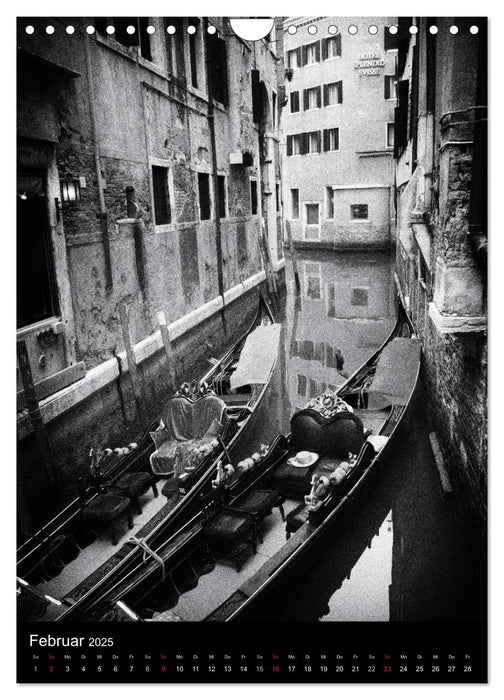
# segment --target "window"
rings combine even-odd
[[[394,134],[395,124],[393,123],[387,123],[387,138],[386,143],[387,147],[392,148],[393,148],[394,144]]]
[[[327,211],[326,218],[329,219],[334,219],[334,191],[332,187],[328,186],[326,188],[326,213]]]
[[[296,113],[300,111],[299,92],[297,91],[295,92],[291,92],[290,95],[290,112],[292,113]]]
[[[322,53],[323,51],[323,60],[325,60],[341,56],[341,36],[342,35],[338,34],[334,36],[324,39],[323,42]]]
[[[389,33],[389,27],[384,27],[384,49],[387,51],[398,50],[399,33],[393,34]]]
[[[168,180],[168,168],[156,166],[152,166],[153,189],[154,195],[154,211],[155,225],[163,225],[171,223],[171,211]]]
[[[277,95],[273,90],[272,93],[272,119],[273,129],[276,130],[277,126]]]
[[[315,87],[306,89],[303,92],[304,111],[309,110],[320,108],[321,104],[321,89],[319,85]]]
[[[258,212],[258,208],[257,185],[257,181],[254,180],[250,180],[250,184],[251,206],[251,213],[254,217]]]
[[[228,106],[228,86],[227,57],[226,44],[224,40],[218,37],[216,33],[207,35],[208,47],[208,53],[207,58],[209,66],[210,80],[211,85],[210,90],[213,98],[225,106]]]
[[[324,129],[323,135],[324,141],[324,151],[339,151],[339,128],[335,127],[337,128]]]
[[[307,225],[319,225],[319,203],[311,203],[306,205],[306,219]]]
[[[355,287],[357,288],[352,288],[351,303],[352,306],[368,306],[368,295],[369,289],[366,287]]]
[[[276,211],[279,212],[280,212],[280,184],[278,183],[276,183]]]
[[[199,25],[199,18],[190,18],[189,24],[196,28],[196,32],[193,34],[189,34],[189,51],[190,57],[191,79],[191,83],[194,88],[198,88],[198,43],[201,32]]]
[[[306,142],[306,147],[307,145],[306,152],[309,153],[320,153],[320,131],[313,131],[306,134],[307,139]]]
[[[396,91],[397,83],[397,79],[395,75],[384,75],[384,95],[385,99],[396,99],[397,95]]]
[[[351,219],[368,219],[368,204],[355,204],[351,206]]]
[[[303,151],[303,134],[297,134],[293,135],[287,135],[287,156],[301,155]]]
[[[219,218],[226,218],[226,176],[217,175],[218,197],[218,206]]]
[[[185,69],[184,30],[184,25],[181,17],[167,17],[165,20],[165,35],[168,69],[172,76],[178,78],[180,82],[185,82],[185,77],[186,73]],[[166,31],[169,26],[174,26],[176,31],[172,34]]]
[[[295,188],[290,190],[291,196],[291,220],[299,220],[299,189]]]
[[[147,32],[147,28],[150,23],[147,17],[119,17],[115,18],[110,18],[110,22],[107,18],[96,18],[95,23],[96,29],[106,35],[106,27],[110,24],[114,25],[115,31],[112,37],[116,41],[124,46],[129,47],[138,46],[140,55],[147,60],[152,61],[150,41],[150,36]],[[129,34],[126,29],[130,26],[134,26],[135,30],[134,34]]]
[[[288,57],[288,67],[291,69],[295,69],[300,67],[301,63],[301,48],[297,48],[297,49],[289,51],[287,55]]]
[[[299,374],[297,376],[297,393],[299,396],[306,397],[307,385],[307,380],[306,376]]]
[[[303,65],[309,65],[314,64],[320,62],[320,42],[317,42],[303,46],[302,51]]]
[[[203,220],[207,220],[211,218],[211,207],[210,192],[209,175],[205,173],[198,173],[198,189],[199,197],[200,219]]]
[[[324,106],[328,106],[337,104],[341,104],[343,102],[342,81],[338,81],[336,82],[324,85]]]

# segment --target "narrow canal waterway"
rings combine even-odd
[[[485,619],[485,574],[473,571],[452,504],[442,498],[438,475],[429,442],[428,397],[421,391],[406,425],[394,447],[394,452],[382,471],[373,499],[366,503],[358,514],[350,531],[336,534],[334,544],[311,570],[277,601],[268,616],[278,620],[305,621],[448,621]],[[283,322],[280,352],[268,399],[263,405],[250,438],[242,446],[243,457],[249,455],[262,442],[268,442],[278,433],[288,433],[291,414],[328,387],[337,388],[344,380],[337,368],[336,348],[340,348],[344,358],[344,372],[352,373],[384,341],[395,321],[395,289],[393,275],[393,260],[388,253],[303,253],[297,255],[302,295],[296,300],[291,260],[287,260],[287,293],[278,314]]]

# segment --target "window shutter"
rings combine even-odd
[[[290,104],[291,112],[298,112],[299,110],[299,92],[295,91],[297,92],[291,92],[290,95]]]
[[[342,104],[343,102],[343,94],[342,81],[338,81],[337,84],[338,100],[338,104]]]
[[[287,135],[287,156],[291,156],[292,154],[292,135]]]
[[[322,38],[322,60],[326,60],[328,57],[328,39],[324,38],[323,40]]]
[[[385,100],[391,99],[390,98],[390,83],[386,74],[384,77],[384,96]]]
[[[317,88],[317,107],[320,108],[321,106],[321,88],[319,85]]]
[[[307,64],[307,49],[306,45],[304,45],[301,47],[302,55],[302,60],[301,65],[304,66]]]
[[[303,92],[303,108],[305,111],[308,110],[309,106],[309,102],[308,89],[304,89]]]
[[[302,133],[301,136],[301,149],[300,147],[301,154],[306,154],[308,151],[308,133]]]
[[[341,34],[337,34],[335,38],[336,38],[336,54],[337,56],[341,56]]]
[[[336,150],[339,150],[339,128],[336,128],[335,131],[335,142]]]
[[[329,87],[326,83],[323,87],[323,103],[324,107],[329,105]]]
[[[323,148],[326,153],[329,149],[329,130],[324,128],[323,133]]]
[[[320,153],[321,151],[321,132],[319,131],[317,131],[317,152]]]
[[[316,56],[316,62],[320,62],[320,42],[319,40],[316,44],[315,50]]]
[[[299,48],[294,51],[296,51],[297,59],[297,65],[299,68],[302,64],[302,51],[300,46]]]

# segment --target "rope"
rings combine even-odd
[[[144,539],[139,539],[135,537],[130,537],[128,541],[133,543],[137,545],[144,550],[143,559],[143,563],[146,563],[149,554],[157,563],[158,563],[161,569],[161,581],[164,581],[166,574],[165,568],[165,564],[161,556],[158,554],[147,545]]]

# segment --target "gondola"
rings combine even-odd
[[[125,476],[137,473],[150,474],[153,485],[162,475],[152,471],[153,458],[158,451],[156,442],[163,427],[162,421],[155,420],[135,443],[100,462],[93,456],[89,475],[85,483],[81,478],[78,496],[44,526],[20,545],[17,551],[17,575],[33,584],[49,580],[60,572],[93,538],[83,516],[85,510],[104,493],[114,493],[116,486]],[[271,311],[263,296],[259,295],[258,311],[247,331],[240,338],[219,360],[209,360],[212,366],[199,380],[183,384],[167,402],[167,406],[176,405],[180,413],[207,403],[218,403],[225,408],[222,433],[195,459],[192,455],[190,472],[171,478],[179,498],[169,498],[174,493],[166,492],[174,510],[167,517],[172,517],[174,524],[183,522],[186,513],[190,512],[194,495],[208,483],[217,463],[232,449],[250,422],[266,391],[267,383],[243,386],[236,392],[230,387],[230,377],[238,364],[241,353],[255,329],[267,326],[277,328]],[[156,543],[155,527],[152,536]]]
[[[418,381],[421,349],[404,308],[400,304],[397,322],[387,341],[335,393],[327,391],[291,417],[291,435],[277,437],[252,470],[241,471],[238,463],[236,479],[215,490],[213,498],[175,533],[168,535],[144,561],[108,588],[103,587],[87,606],[69,608],[59,619],[74,620],[223,621],[257,619],[261,612],[317,554],[334,532],[352,520],[359,505],[369,492],[404,417]]]

